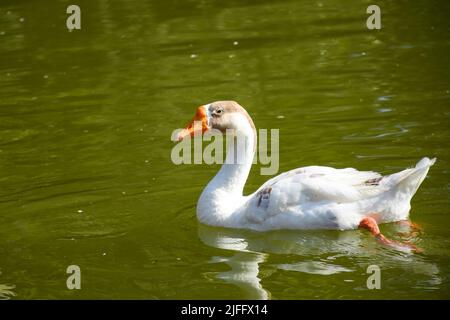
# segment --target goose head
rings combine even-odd
[[[193,137],[196,135],[202,134],[208,130],[213,129],[220,130],[223,134],[228,130],[240,131],[251,130],[255,133],[256,131],[252,120],[245,109],[236,102],[234,101],[217,101],[198,107],[195,115],[185,128],[178,134],[178,139],[179,141],[188,136]]]

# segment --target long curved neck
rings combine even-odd
[[[220,189],[234,195],[243,195],[243,190],[251,168],[254,156],[256,141],[256,136],[252,130],[239,131],[235,137],[227,137],[227,152],[225,161],[221,168],[214,178],[208,184],[207,188],[212,187],[215,189]]]
[[[237,132],[234,139],[227,138],[227,152],[225,161],[220,170],[204,189],[197,205],[197,214],[200,221],[207,224],[214,225],[219,221],[227,218],[242,204],[243,198],[243,190],[251,168],[255,151],[256,141],[256,132],[252,126],[249,124],[244,126]]]

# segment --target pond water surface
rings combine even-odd
[[[76,1],[82,12],[82,28],[69,33],[66,27],[66,7],[74,1],[0,1],[0,298],[33,299],[153,299],[184,298],[359,299],[450,298],[450,76],[450,7],[447,1],[376,1],[382,11],[382,30],[367,30],[366,25],[368,1],[236,1]],[[409,167],[425,156],[438,158],[412,202],[411,218],[422,230],[405,236],[405,228],[395,224],[382,225],[382,231],[391,238],[409,240],[424,250],[422,254],[409,254],[382,247],[365,231],[275,231],[262,233],[202,226],[196,221],[195,206],[202,189],[218,169],[218,165],[174,165],[170,159],[172,130],[184,126],[199,105],[221,99],[236,100],[248,110],[258,128],[280,129],[280,172],[307,165],[350,167],[387,174]],[[67,265],[79,265],[82,273],[82,290],[66,289]],[[381,267],[381,290],[368,290],[366,267],[375,264]],[[252,192],[270,176],[262,176],[256,164],[247,183],[246,192]]]

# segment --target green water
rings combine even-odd
[[[74,1],[27,1],[0,0],[0,298],[31,299],[147,299],[188,298],[357,299],[450,298],[450,151],[450,7],[447,1],[377,1],[382,13],[382,30],[366,29],[366,8],[372,1],[167,1],[75,1],[81,7],[81,29],[69,33],[66,27],[66,7]],[[262,233],[206,227],[196,222],[195,205],[201,190],[220,167],[204,165],[174,165],[170,160],[172,130],[184,126],[199,105],[221,99],[236,100],[246,107],[258,128],[280,128],[280,172],[312,164],[373,170],[388,174],[413,165],[424,155],[438,158],[412,202],[411,220],[420,225],[422,231],[406,235],[404,227],[394,224],[381,226],[388,237],[412,242],[424,250],[422,254],[408,254],[382,247],[365,231],[279,231]],[[81,290],[66,289],[66,267],[73,264],[81,267]],[[368,290],[366,268],[374,263],[381,268],[381,290]],[[254,190],[269,177],[260,175],[258,164],[252,171],[245,192]]]

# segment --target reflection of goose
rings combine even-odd
[[[3,300],[10,299],[10,297],[15,296],[15,293],[12,291],[10,291],[16,287],[12,286],[0,284],[0,300]]]
[[[270,293],[261,286],[260,264],[265,262],[269,253],[288,255],[292,254],[302,257],[312,255],[316,256],[332,254],[337,252],[336,256],[357,256],[367,253],[361,246],[361,238],[359,234],[351,232],[336,233],[336,232],[319,233],[312,231],[300,233],[289,230],[278,230],[265,233],[260,233],[239,229],[225,229],[199,225],[198,234],[203,243],[214,248],[229,250],[236,252],[231,256],[213,257],[212,262],[217,263],[225,263],[230,266],[231,270],[217,274],[217,278],[224,280],[241,288],[250,299],[266,299],[270,297]],[[344,272],[354,271],[329,261],[309,260],[297,261],[293,263],[286,263],[275,265],[276,268],[291,271],[295,271],[313,274],[329,275]]]
[[[222,272],[217,275],[218,278],[235,285],[243,290],[249,299],[259,299],[264,300],[269,298],[270,293],[263,288],[260,282],[259,273],[259,264],[265,261],[266,254],[253,251],[247,249],[248,245],[245,238],[229,236],[225,234],[206,226],[199,226],[199,236],[204,243],[212,247],[238,252],[231,257],[213,257],[211,262],[216,263],[225,263],[231,267],[231,271]]]
[[[209,129],[217,129],[221,131],[232,130],[238,139],[237,143],[228,145],[226,161],[218,173],[203,191],[197,205],[197,215],[200,221],[209,225],[259,230],[284,229],[354,229],[358,227],[366,228],[383,243],[394,247],[411,248],[406,245],[401,245],[385,238],[380,232],[377,224],[408,219],[410,200],[424,179],[434,161],[424,157],[415,167],[384,177],[373,171],[359,171],[353,168],[335,169],[330,167],[312,166],[295,169],[271,179],[264,184],[254,193],[248,196],[243,196],[243,189],[251,167],[256,147],[256,131],[252,120],[243,107],[232,101],[220,101],[199,107],[193,120],[178,136],[180,140],[188,136],[193,136],[198,131],[204,132]]]
[[[9,299],[14,296],[15,296],[15,294],[12,290],[16,287],[12,285],[10,285],[0,284],[0,300],[5,300]],[[1,270],[0,273],[1,275]]]
[[[231,267],[231,271],[222,272],[217,275],[218,278],[230,283],[236,285],[245,292],[246,298],[251,299],[267,300],[270,296],[269,292],[262,287],[259,276],[259,264],[265,261],[265,255],[260,253],[252,252],[239,252],[231,257],[218,257],[211,262],[223,262]]]
[[[391,268],[398,268],[402,270],[406,281],[418,279],[414,287],[429,290],[438,289],[442,282],[439,268],[425,257],[420,255],[410,255],[383,248],[372,247],[375,250],[366,250],[373,244],[359,232],[307,231],[298,232],[290,230],[279,230],[262,233],[239,229],[227,229],[207,226],[199,224],[198,229],[198,235],[202,242],[209,246],[234,252],[230,258],[225,252],[223,256],[211,258],[213,263],[225,263],[230,266],[231,270],[217,274],[217,278],[224,280],[243,289],[249,299],[265,299],[271,296],[268,290],[261,285],[261,265],[264,265],[264,276],[279,270],[304,273],[312,275],[327,276],[343,273],[348,273],[346,278],[351,280],[366,272],[368,266],[372,264],[379,265],[383,270]],[[270,254],[276,255],[278,263],[274,264],[267,264]],[[355,288],[364,288],[366,282],[361,283],[355,283]],[[397,231],[404,226],[395,226],[393,231]]]
[[[316,256],[327,255],[334,253],[347,256],[359,256],[366,255],[368,251],[363,248],[363,239],[359,233],[351,232],[330,232],[306,231],[298,232],[290,230],[276,230],[263,233],[240,229],[229,229],[213,227],[200,224],[198,226],[198,233],[201,240],[206,244],[212,247],[240,252],[255,252],[290,255],[305,256],[312,255]]]

